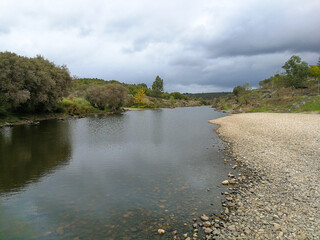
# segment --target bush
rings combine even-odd
[[[54,111],[58,102],[65,93],[71,82],[71,77],[66,66],[57,66],[40,56],[33,58],[22,57],[10,52],[2,52],[0,55],[0,92],[1,104],[0,108],[4,108],[6,104],[8,111],[27,112],[35,113],[40,112],[50,112]]]
[[[87,91],[86,98],[92,105],[92,106],[96,107],[101,110],[104,110],[107,105],[112,111],[116,111],[120,109],[121,107],[125,105],[128,100],[128,90],[124,87],[122,85],[116,84],[108,84],[104,86],[98,86],[89,88]]]

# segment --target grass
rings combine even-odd
[[[69,114],[74,115],[80,115],[84,114],[100,112],[100,111],[92,106],[88,101],[83,98],[75,98],[71,99],[67,98],[63,98],[58,105],[58,111],[60,112]]]
[[[232,106],[230,105],[224,105],[223,108],[223,110],[228,110],[232,108]]]
[[[285,112],[294,106],[307,97],[308,96],[294,96],[292,97],[286,97],[274,98],[266,99],[260,102],[260,106],[257,107],[250,110],[248,111],[251,112],[277,112],[282,113],[280,112]]]
[[[313,96],[305,103],[293,111],[294,112],[304,112],[309,111],[313,112],[316,111],[320,111],[320,97],[319,95],[317,96]]]

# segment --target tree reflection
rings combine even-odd
[[[70,141],[69,126],[68,122],[50,121],[45,121],[37,126],[18,126],[11,128],[0,129],[0,194],[22,190],[27,184],[38,180],[42,177],[58,167],[67,164],[72,150]]]

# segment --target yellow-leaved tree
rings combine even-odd
[[[144,103],[143,99],[144,101],[145,95],[146,97],[145,90],[142,88],[140,88],[134,96],[134,102],[137,104],[141,104],[141,105]]]

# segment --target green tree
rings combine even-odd
[[[5,107],[8,111],[23,112],[30,112],[34,113],[41,112],[50,112],[55,110],[58,102],[67,92],[67,88],[70,86],[71,80],[70,74],[66,66],[58,66],[40,56],[33,58],[22,57],[10,52],[0,52],[0,109]]]
[[[294,55],[282,66],[286,71],[285,86],[288,87],[299,88],[304,86],[309,73],[309,68],[307,63],[303,61],[302,62],[300,57]]]
[[[239,86],[234,87],[233,92],[233,93],[235,96],[239,96],[246,91],[245,87],[239,85]]]
[[[92,87],[87,90],[86,99],[95,107],[96,107],[101,110],[104,110],[107,105],[112,111],[116,111],[120,110],[121,107],[125,105],[128,100],[128,91],[124,86],[117,84],[109,84],[102,86],[98,86]]]
[[[154,96],[159,97],[163,91],[163,79],[161,79],[158,75],[152,85],[152,91]]]

